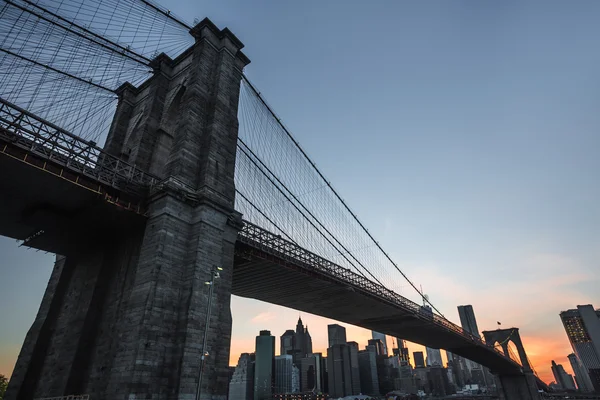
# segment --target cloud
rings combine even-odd
[[[270,312],[262,312],[255,316],[251,319],[251,322],[255,324],[263,323],[274,320],[278,317],[275,313],[268,311]]]

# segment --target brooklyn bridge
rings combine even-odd
[[[392,290],[396,281],[405,281],[425,304],[430,300],[413,284],[319,170],[242,70],[251,61],[242,50],[243,42],[228,29],[215,26],[208,18],[190,25],[157,4],[142,0],[112,0],[104,2],[5,0],[0,4],[1,60],[4,73],[0,78],[0,235],[20,240],[22,245],[58,255],[38,313],[26,337],[5,397],[9,400],[87,394],[93,399],[190,399],[199,391],[202,399],[224,399],[227,393],[231,329],[230,296],[234,295],[256,299],[385,333],[433,348],[443,348],[489,368],[496,377],[502,399],[538,399],[538,389],[546,386],[535,376],[516,329],[485,332],[485,338],[472,335],[445,318],[431,303],[432,312]],[[517,346],[519,363],[509,356],[505,342],[510,339]],[[205,284],[217,272],[221,279],[210,291]],[[204,361],[204,378],[199,382],[198,362]]]

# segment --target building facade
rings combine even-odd
[[[343,397],[359,393],[353,393],[353,386],[350,347],[346,344],[335,344],[328,349],[327,360],[328,377],[329,385],[328,392],[331,397]]]
[[[427,347],[426,348],[427,358],[426,360],[427,366],[437,366],[442,367],[443,365],[442,360],[441,353],[440,349],[435,349]]]
[[[361,393],[373,396],[379,396],[379,383],[377,371],[377,362],[375,353],[367,350],[358,351],[359,373],[360,377]]]
[[[583,366],[578,358],[575,353],[570,353],[568,357],[570,363],[573,371],[575,375],[575,379],[577,386],[578,390],[582,392],[592,392],[594,389],[588,373],[584,366]]]
[[[425,361],[423,352],[413,352],[413,357],[416,369],[417,368],[424,368],[425,366]]]
[[[552,370],[555,380],[560,389],[565,390],[575,390],[575,383],[572,376],[566,372],[561,364],[557,364],[553,359],[552,361],[551,370]]]
[[[240,357],[230,382],[229,389],[229,399],[248,400],[252,400],[254,397],[254,354],[242,353]]]
[[[346,339],[346,330],[344,327],[337,324],[329,324],[328,327],[328,348],[333,347],[331,346],[342,344],[346,344],[347,340]]]
[[[274,381],[275,347],[275,337],[267,330],[262,330],[256,338],[255,362],[254,381],[254,400],[271,400],[273,395]]]
[[[568,310],[560,313],[560,317],[563,323],[566,332],[575,354],[585,369],[596,392],[600,392],[600,310],[596,310],[590,305],[578,305],[576,309]]]
[[[287,354],[285,355],[280,355],[275,357],[275,370],[274,389],[274,393],[278,394],[293,393],[294,391],[292,383],[293,375],[294,371],[293,370],[294,365],[292,355]]]
[[[383,351],[385,355],[387,355],[392,352],[388,352],[387,339],[386,335],[382,333],[374,331],[372,331],[372,339],[379,339],[382,343],[383,347]]]

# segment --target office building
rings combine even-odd
[[[572,376],[566,372],[561,364],[557,364],[553,359],[551,369],[553,373],[556,382],[560,389],[565,390],[575,390],[575,383]]]
[[[262,330],[256,338],[255,363],[254,380],[254,400],[269,400],[273,397],[274,375],[275,351],[275,337],[271,335],[270,331],[266,330]]]
[[[254,354],[242,353],[235,368],[229,387],[229,399],[248,400],[252,400],[254,397]]]
[[[568,357],[570,363],[573,371],[575,375],[575,379],[577,386],[578,390],[582,392],[592,392],[594,389],[588,373],[587,371],[575,354],[571,352]]]
[[[274,393],[278,394],[291,393],[293,392],[292,386],[293,370],[293,359],[292,355],[287,354],[285,355],[280,355],[275,357],[275,372]]]
[[[331,346],[342,344],[346,344],[347,340],[346,339],[346,330],[344,327],[337,324],[329,324],[328,327],[328,347],[333,347]]]
[[[335,344],[328,349],[327,359],[328,381],[328,392],[331,397],[342,397],[357,394],[353,392],[352,372],[350,348],[346,343],[342,344]]]
[[[299,318],[297,323],[295,335],[295,347],[299,352],[299,357],[297,360],[299,365],[299,359],[306,357],[310,354],[312,354],[312,341],[311,336],[308,330],[308,326],[304,328],[301,318]]]
[[[425,368],[425,362],[423,352],[413,352],[413,359],[415,363],[415,368]]]
[[[426,346],[427,361],[426,359],[427,365],[428,366],[438,366],[442,367],[443,366],[440,349],[435,349],[427,347]]]
[[[387,338],[385,334],[379,332],[373,331],[372,332],[372,339],[378,339],[382,342],[383,348],[383,352],[386,356],[387,355],[389,354],[387,344]]]
[[[378,355],[384,356],[388,356],[385,353],[384,346],[380,339],[371,339],[369,340],[368,341],[368,347],[367,345],[368,350],[373,351]]]
[[[361,390],[362,393],[372,396],[379,396],[379,383],[377,371],[377,357],[374,351],[363,350],[358,352],[359,371]]]
[[[280,341],[280,355],[293,355],[294,346],[295,342],[295,330],[286,330],[282,336],[281,334]]]
[[[600,310],[596,310],[590,305],[578,305],[576,309],[567,310],[560,313],[560,317],[574,352],[581,363],[586,370],[595,391],[600,392]]]
[[[462,328],[466,331],[477,337],[480,337],[480,335],[472,305],[461,305],[463,306],[458,306],[458,310]]]
[[[323,358],[321,353],[314,353],[302,359],[300,364],[301,378],[300,390],[303,392],[310,392],[318,393],[324,391],[323,380],[324,376],[323,365]]]
[[[360,394],[361,390],[360,381],[359,365],[358,358],[358,342],[347,342],[347,346],[349,347],[350,357],[351,374],[352,382],[352,394]]]

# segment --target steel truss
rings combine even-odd
[[[142,196],[158,182],[157,178],[105,152],[92,141],[87,141],[5,100],[0,97],[0,139],[21,149],[27,153],[64,168],[77,175],[82,175],[98,184],[104,185],[121,192],[136,196]]]
[[[421,306],[386,288],[348,269],[338,265],[289,241],[250,222],[244,221],[243,227],[238,235],[238,241],[247,245],[253,249],[257,249],[272,260],[277,261],[285,266],[291,265],[302,268],[311,272],[317,272],[325,278],[350,287],[367,295],[376,297],[383,301],[391,304],[420,319],[430,321],[445,330],[461,336],[470,341],[475,345],[486,347],[494,350],[504,357],[502,353],[487,345],[478,337],[464,330],[460,327],[437,315],[424,312]],[[511,360],[516,365],[521,365]]]

